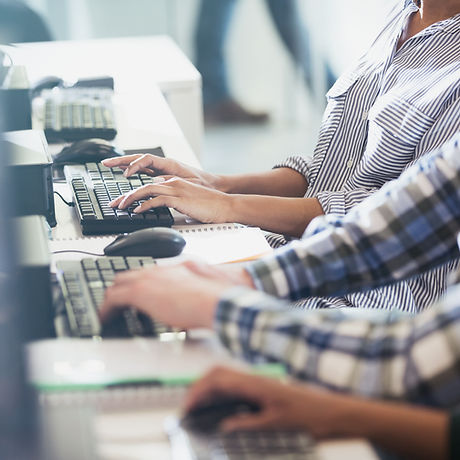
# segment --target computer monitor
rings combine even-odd
[[[15,66],[10,54],[13,48],[6,46],[0,46],[0,105],[4,110],[0,111],[0,122],[3,131],[24,130],[32,128],[31,111],[30,93],[26,69],[22,66]]]
[[[15,234],[12,228],[12,221],[11,216],[15,198],[11,195],[10,178],[7,173],[5,164],[8,154],[5,143],[1,143],[2,147],[0,154],[0,450],[2,459],[26,460],[40,458],[37,447],[37,414],[34,393],[26,381],[25,372],[25,359],[23,346],[24,340],[22,317],[22,307],[19,295],[21,288],[19,283]]]

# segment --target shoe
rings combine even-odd
[[[207,124],[243,123],[258,124],[267,122],[269,118],[268,114],[264,112],[250,112],[243,108],[240,104],[233,100],[229,99],[210,105],[206,105],[204,109],[204,119]]]

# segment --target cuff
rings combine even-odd
[[[258,291],[262,291],[270,295],[280,298],[289,298],[289,286],[287,278],[279,263],[277,256],[270,255],[249,264],[245,267],[253,280],[255,286]]]
[[[342,216],[346,214],[345,196],[343,192],[319,192],[316,196],[325,214],[333,214]]]
[[[219,302],[216,310],[214,322],[214,328],[222,344],[233,353],[242,357],[247,360],[252,362],[256,359],[258,355],[251,342],[253,332],[255,331],[259,316],[264,314],[269,311],[279,311],[280,307],[277,300],[260,292],[248,288],[238,287],[230,289],[224,293]]]
[[[305,177],[308,177],[309,169],[309,163],[301,156],[291,156],[287,158],[283,162],[276,164],[272,169],[281,168],[289,168],[294,170]]]

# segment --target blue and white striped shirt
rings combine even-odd
[[[426,153],[438,147],[460,130],[460,14],[430,26],[408,40],[397,50],[397,43],[410,15],[418,10],[411,0],[405,0],[393,12],[388,23],[365,55],[338,79],[327,95],[328,101],[313,158],[310,162],[301,157],[291,157],[277,167],[291,167],[305,176],[309,185],[305,197],[317,197],[325,214],[343,215],[390,180],[394,179]],[[368,292],[333,298],[310,298],[301,302],[304,308],[349,307],[399,309],[410,312],[420,311],[438,298],[446,288],[446,276],[455,266],[454,262],[410,281]]]

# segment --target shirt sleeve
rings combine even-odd
[[[336,390],[368,397],[404,400],[439,407],[452,407],[460,403],[460,369],[458,365],[460,357],[460,306],[459,301],[460,287],[456,286],[451,294],[444,299],[442,303],[414,317],[410,317],[391,323],[365,320],[360,314],[359,319],[351,319],[340,310],[306,311],[286,311],[286,302],[256,291],[245,288],[235,288],[227,292],[220,302],[216,311],[215,326],[222,342],[231,352],[253,363],[270,362],[283,363],[290,375]]]
[[[306,178],[308,178],[309,168],[310,161],[307,160],[301,156],[290,156],[282,162],[274,166],[274,169],[279,168],[289,168],[294,170]]]
[[[459,255],[456,236],[460,229],[460,134],[454,140],[424,158],[394,181],[387,184],[373,196],[344,216],[325,216],[315,219],[306,230],[302,240],[296,241],[253,263],[246,266],[258,289],[281,298],[296,300],[310,296],[341,295],[359,290],[374,288],[390,282],[402,280],[433,268]]]

